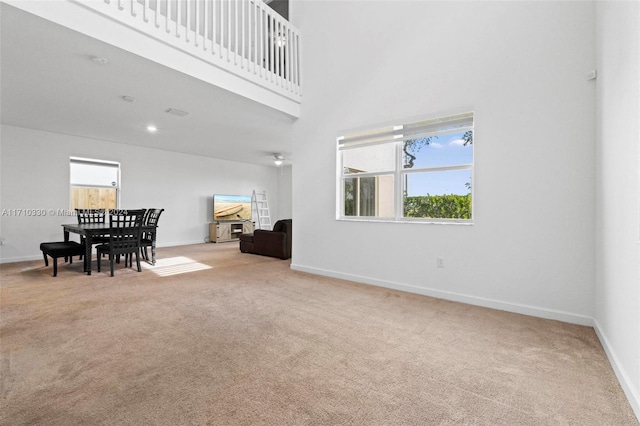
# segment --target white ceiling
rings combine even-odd
[[[273,165],[271,153],[283,153],[288,161],[291,157],[291,127],[294,120],[285,114],[102,42],[1,3],[0,66],[1,93],[0,117],[3,124],[210,157],[257,164]],[[168,107],[188,111],[188,115],[181,118],[164,112]],[[95,55],[109,60],[106,65],[98,65],[90,60]],[[159,129],[154,135],[145,131],[148,124],[154,124]],[[137,100],[131,104],[122,100],[125,94]]]

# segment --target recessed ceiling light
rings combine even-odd
[[[108,62],[107,58],[99,57],[96,56],[91,59],[94,63],[101,65],[106,65]]]
[[[168,108],[168,109],[164,111],[167,113],[181,117],[187,116],[188,112],[177,109],[172,108]]]
[[[150,131],[148,132],[153,133],[157,131],[157,127],[153,125],[148,125],[147,127],[147,131]]]
[[[135,98],[130,96],[125,95],[121,97],[122,99],[123,100],[127,102],[132,103],[135,101]]]

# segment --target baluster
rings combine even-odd
[[[296,59],[297,57],[296,64],[298,77],[297,78],[298,93],[300,94],[302,93],[301,86],[301,66],[300,68],[301,60],[301,54],[300,56],[301,51],[300,42],[302,41],[298,33],[296,36]]]
[[[286,24],[283,24],[284,40],[282,52],[282,61],[284,82],[284,87],[287,88],[288,84],[289,75],[288,68],[290,64],[288,60],[288,54],[289,48],[288,50],[289,39],[288,28]]]
[[[137,15],[135,8],[136,4],[137,4],[136,0],[130,0],[131,11],[131,15],[132,17],[136,17]]]
[[[176,0],[176,37],[179,38],[180,36],[180,25],[182,12],[181,9],[181,0]]]
[[[190,42],[191,22],[191,11],[193,3],[193,2],[189,0],[185,0],[185,14],[186,16],[184,28],[185,30],[185,40],[188,44]]]
[[[199,13],[199,6],[200,0],[194,0],[193,7],[194,11],[195,27],[194,42],[194,46],[197,47],[199,46],[198,41],[200,26]]]
[[[154,19],[154,24],[156,28],[158,28],[160,27],[159,20],[160,2],[160,0],[156,0],[156,5]]]
[[[259,6],[260,14],[260,20],[259,18],[260,24],[260,77],[267,74],[263,72],[266,65],[265,53],[265,41],[267,29],[266,28],[266,22],[265,9],[264,2],[260,1],[260,8]]]
[[[264,18],[263,22],[264,26],[263,36],[264,56],[264,61],[265,77],[266,79],[270,78],[270,73],[269,73],[271,61],[270,56],[271,53],[269,49],[270,32],[270,17],[265,6],[264,11]]]
[[[290,53],[289,58],[291,62],[290,70],[291,74],[291,79],[290,77],[292,91],[296,90],[295,89],[295,85],[294,81],[295,75],[295,58],[294,56],[295,52],[294,47],[295,37],[295,33],[294,28],[291,28],[290,31],[291,38],[290,49]]]
[[[124,10],[124,7],[122,3],[122,0],[118,0],[118,9],[120,10]]]
[[[149,7],[149,0],[144,0],[143,5],[143,21],[146,23],[150,22],[149,21],[148,13]]]
[[[284,87],[286,88],[286,85],[288,76],[287,69],[287,60],[288,47],[287,28],[286,24],[281,24],[282,35],[281,58],[281,66],[282,68],[281,73],[283,80],[282,82]]]
[[[273,22],[273,26],[271,27],[272,33],[272,45],[274,57],[273,69],[274,77],[274,83],[278,84],[279,58],[278,37],[278,24],[277,20],[274,15]]]
[[[269,49],[269,53],[270,59],[269,68],[271,75],[270,79],[273,83],[274,77],[274,73],[275,67],[274,58],[275,54],[273,46],[275,41],[274,38],[275,23],[275,19],[270,16],[269,19],[270,24],[269,28],[270,32],[270,42],[268,45]]]
[[[217,16],[216,9],[216,2],[215,2],[211,4],[211,35],[212,33],[211,40],[212,44],[211,45],[211,53],[215,55],[216,39],[216,20]]]
[[[281,53],[282,49],[281,28],[280,22],[276,20],[275,23],[275,27],[276,31],[275,35],[276,71],[276,81],[277,85],[282,85],[282,74],[281,57],[282,57]]]
[[[224,0],[221,0],[220,3],[220,54],[220,58],[224,57],[223,56],[223,51],[222,47],[224,46],[224,15],[225,17],[224,8]]]
[[[166,0],[166,9],[165,22],[166,32],[169,33],[170,33],[170,27],[171,7],[171,0]]]
[[[245,10],[245,6],[246,0],[240,0],[242,6],[241,11],[241,45],[242,49],[241,58],[241,68],[244,69],[245,63],[245,56],[246,52],[245,45],[246,42],[245,37],[245,15],[246,11]]]
[[[208,41],[209,19],[209,11],[208,13],[209,7],[208,9],[209,2],[205,0],[203,6],[203,50],[206,51],[207,49]]]
[[[227,8],[227,32],[226,36],[227,40],[227,61],[230,62],[231,58],[230,56],[231,46],[231,0],[226,0],[228,1]]]
[[[287,44],[286,36],[287,32],[286,31],[286,25],[281,22],[280,29],[280,64],[281,70],[280,68],[281,86],[286,89],[286,80],[287,76],[286,71],[287,70],[286,65],[286,42]]]
[[[254,9],[251,1],[249,1],[248,6],[248,46],[247,71],[251,71],[253,64],[253,69],[255,72],[255,57],[254,55],[255,49],[253,49],[254,44],[253,40],[255,31],[254,30],[254,22],[253,17],[254,13]]]
[[[287,25],[286,30],[285,56],[286,81],[287,90],[291,90],[291,51],[290,47],[291,43],[290,41],[291,37],[291,31]]]
[[[250,36],[251,41],[253,62],[253,73],[255,74],[257,73],[258,57],[258,38],[257,34],[258,28],[258,13],[259,11],[254,3],[252,2],[251,10],[252,12],[251,28],[253,29],[251,38]]]
[[[298,51],[298,44],[299,40],[297,34],[297,33],[293,35],[293,55],[294,77],[294,81],[296,92],[299,92],[299,82]]]
[[[238,0],[234,0],[234,16],[235,14],[234,23],[234,65],[237,65],[238,61],[239,48],[238,44],[239,40],[238,30],[239,26],[238,8]]]
[[[202,26],[203,33],[202,31],[202,43],[203,51],[207,51],[208,31],[208,4],[206,0],[205,0],[202,5],[201,7],[203,23]]]
[[[289,48],[289,53],[287,57],[290,62],[290,70],[289,68],[290,76],[289,81],[291,86],[291,91],[295,91],[295,85],[294,81],[295,77],[295,60],[294,56],[295,52],[294,49],[295,37],[295,33],[293,28],[289,28],[290,39]]]

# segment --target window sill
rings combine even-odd
[[[448,219],[409,219],[397,220],[389,218],[354,217],[338,217],[336,221],[353,222],[365,222],[388,223],[409,224],[432,225],[451,225],[474,226],[474,220],[466,220],[462,219],[458,220],[454,219],[446,220]]]

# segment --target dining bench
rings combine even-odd
[[[68,258],[70,259],[70,263],[72,263],[72,256],[79,255],[77,256],[85,254],[85,249],[84,245],[74,241],[64,241],[60,242],[45,242],[40,244],[40,250],[42,251],[45,262],[45,266],[49,266],[48,257],[49,255],[53,260],[53,277],[57,277],[57,259],[61,257]]]

